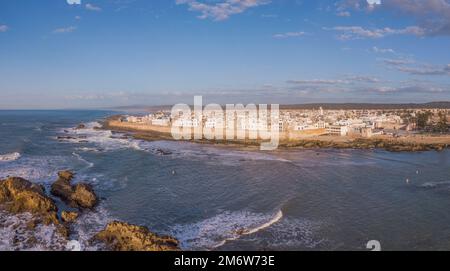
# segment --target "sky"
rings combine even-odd
[[[0,109],[100,108],[135,105],[168,105],[178,103],[193,103],[194,95],[203,95],[205,103],[266,103],[292,104],[322,102],[338,103],[345,102],[394,103],[442,101],[450,99],[450,0],[166,0],[0,0]]]

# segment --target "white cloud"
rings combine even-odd
[[[348,82],[344,80],[338,80],[320,79],[314,79],[310,80],[290,80],[286,82],[290,84],[305,85],[328,85],[343,84],[347,84]]]
[[[369,9],[373,9],[380,5],[381,5],[381,0],[366,0],[369,6]]]
[[[69,5],[81,5],[81,0],[66,0]]]
[[[373,52],[378,53],[384,54],[387,53],[395,54],[396,53],[395,50],[388,48],[379,48],[375,46],[372,49]]]
[[[272,1],[268,0],[222,0],[218,2],[214,3],[205,3],[195,0],[176,0],[176,5],[181,5],[185,4],[189,6],[189,10],[192,11],[198,12],[202,14],[197,17],[203,19],[212,19],[216,21],[220,21],[228,19],[229,17],[233,15],[242,13],[248,9],[268,4]]]
[[[387,27],[383,28],[378,28],[370,29],[364,28],[360,26],[338,26],[330,28],[324,28],[324,30],[330,30],[339,32],[343,33],[337,37],[342,40],[365,39],[366,38],[374,39],[381,38],[392,35],[410,35],[421,36],[425,35],[425,30],[421,28],[416,26],[412,26],[400,29],[395,29]]]
[[[415,62],[414,60],[408,59],[382,59],[385,64],[393,66],[397,66],[410,64],[414,64]]]
[[[300,37],[306,35],[306,33],[304,32],[288,32],[286,33],[282,33],[273,35],[273,38],[279,39],[283,39],[296,37]]]
[[[427,64],[428,63],[419,63],[413,60],[409,59],[382,59],[383,62],[390,67],[398,71],[412,75],[424,76],[428,75],[429,76],[439,76],[446,75],[450,76],[450,64],[444,66]]]
[[[336,14],[336,15],[340,17],[350,17],[351,15],[351,13],[347,11],[341,11]]]
[[[380,86],[369,88],[363,91],[369,92],[373,92],[383,94],[397,94],[402,93],[406,94],[421,93],[426,94],[441,93],[446,91],[445,89],[439,86],[432,85],[426,84],[427,85],[421,84],[412,84],[410,83],[405,85],[399,86]]]
[[[394,16],[401,14],[416,21],[418,28],[422,29],[422,33],[429,36],[450,35],[450,0],[368,0],[342,0],[337,3],[337,11],[345,11],[350,9],[364,11],[393,11]]]
[[[85,6],[86,9],[92,11],[100,11],[103,10],[99,7],[89,3],[88,2]]]
[[[0,32],[5,32],[9,30],[9,27],[6,25],[0,25]]]
[[[450,71],[446,69],[449,66],[442,67],[426,66],[412,67],[400,66],[396,68],[399,70],[399,71],[413,75],[450,75]]]
[[[381,81],[381,80],[376,77],[372,76],[358,75],[351,75],[344,77],[341,79],[323,79],[301,80],[291,80],[287,81],[288,84],[301,85],[348,85],[352,84],[369,83],[369,84],[382,82]]]
[[[53,31],[53,33],[57,34],[70,33],[76,30],[77,28],[74,26],[68,26],[70,27],[58,28]]]
[[[353,76],[349,76],[344,80],[355,83],[355,82],[366,83],[379,83],[381,80],[379,78],[371,76],[355,75]]]

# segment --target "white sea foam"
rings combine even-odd
[[[323,244],[328,242],[326,239],[319,235],[319,231],[322,226],[321,222],[312,221],[304,219],[295,218],[286,218],[267,229],[267,236],[264,240],[255,240],[262,244],[263,248],[269,250],[298,250],[299,248],[304,249],[314,249]]]
[[[58,233],[53,225],[47,226],[39,225],[34,229],[29,229],[26,224],[32,219],[32,215],[28,213],[13,215],[0,211],[0,250],[3,251],[19,250],[42,251],[65,250],[66,240]]]
[[[244,162],[253,161],[263,161],[286,162],[290,162],[290,161],[276,156],[276,155],[265,153],[232,149],[228,148],[226,149],[214,146],[210,146],[205,144],[198,144],[186,142],[160,141],[149,142],[141,141],[137,141],[138,145],[139,146],[134,148],[150,152],[159,153],[161,149],[172,154],[174,158],[194,160],[200,160],[208,164],[233,166],[238,165]]]
[[[68,241],[74,241],[81,246],[81,250],[86,251],[94,251],[106,249],[103,244],[91,242],[94,235],[103,229],[109,222],[113,220],[106,209],[99,205],[94,211],[90,211],[82,214],[73,226],[73,234],[67,240],[59,234],[53,225],[48,226],[38,225],[33,229],[27,228],[27,223],[31,221],[32,215],[28,213],[13,215],[0,210],[0,251],[7,251],[16,250],[25,251],[29,250],[34,251],[62,251],[68,249]]]
[[[72,138],[62,140],[72,143],[91,143],[97,146],[94,150],[84,146],[78,149],[84,148],[85,151],[111,151],[123,149],[133,149],[138,151],[142,151],[158,155],[164,154],[183,159],[202,159],[207,158],[206,162],[209,163],[227,165],[237,165],[246,161],[267,161],[290,162],[290,161],[271,154],[257,152],[228,149],[225,151],[217,147],[186,142],[162,141],[155,141],[151,142],[129,138],[120,133],[114,133],[108,130],[104,130],[96,129],[101,126],[98,122],[87,123],[85,128],[81,129],[71,128],[61,130]]]
[[[86,251],[95,251],[104,249],[104,245],[100,244],[93,243],[92,240],[95,234],[104,229],[107,224],[113,220],[114,220],[106,209],[100,204],[94,211],[90,211],[82,214],[77,220],[73,226],[74,231],[73,240],[77,241],[81,246],[81,250]]]
[[[85,159],[80,155],[77,153],[73,152],[72,155],[73,155],[80,161],[86,164],[87,165],[87,169],[90,168],[92,168],[94,165],[94,163],[90,162]]]
[[[242,236],[254,234],[269,227],[278,222],[283,218],[283,214],[281,210],[273,217],[273,218],[266,222],[258,226],[258,225],[253,228],[246,229],[246,228],[239,229],[238,231],[234,232],[233,236],[230,237],[217,244],[214,248],[218,248],[226,244],[227,242],[236,240],[240,238]]]
[[[26,157],[26,156],[12,163],[0,163],[0,178],[4,178],[10,176],[21,177],[34,182],[47,183],[51,182],[55,180],[57,176],[57,172],[71,164],[69,161],[69,157],[57,156],[36,156]]]
[[[85,147],[84,146],[81,148],[87,148],[86,151],[111,151],[128,148],[140,149],[138,145],[137,140],[131,140],[122,136],[121,134],[116,135],[111,131],[107,130],[103,130],[97,129],[102,126],[97,122],[93,122],[91,123],[87,123],[85,128],[80,129],[72,128],[62,129],[61,132],[70,137],[68,138],[62,138],[61,141],[78,144],[83,143],[89,143],[94,144],[99,148]]]
[[[19,159],[20,159],[21,155],[21,154],[17,152],[13,152],[15,153],[12,153],[0,155],[0,162],[6,162],[15,161]]]
[[[283,217],[282,211],[279,211],[274,214],[261,214],[244,211],[240,212],[225,212],[208,219],[193,224],[183,225],[176,225],[169,232],[180,240],[182,248],[190,250],[208,250],[215,249],[225,244],[230,241],[236,240],[244,236],[255,234],[258,232],[269,228],[280,221]]]
[[[97,148],[83,147],[79,148],[76,148],[77,151],[88,152],[100,152],[101,150]]]
[[[433,188],[441,186],[446,186],[450,185],[450,181],[444,181],[440,182],[428,182],[424,183],[419,187],[426,188]]]

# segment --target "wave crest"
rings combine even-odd
[[[21,155],[21,154],[17,152],[13,152],[15,153],[12,153],[0,155],[0,162],[6,162],[15,161],[19,159],[20,159]]]
[[[175,236],[180,240],[182,248],[192,250],[207,250],[216,249],[226,244],[227,242],[236,240],[244,236],[254,234],[260,231],[268,228],[280,221],[284,217],[281,210],[273,214],[261,214],[244,211],[240,212],[226,212],[205,220],[193,224],[173,226],[170,234]]]

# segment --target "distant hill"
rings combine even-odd
[[[288,110],[289,109],[295,109],[299,110],[304,109],[317,109],[321,107],[325,110],[360,110],[379,109],[383,110],[402,109],[450,109],[450,101],[442,101],[440,102],[418,103],[390,104],[376,103],[320,103],[300,104],[284,105],[280,105],[280,109]],[[173,107],[169,105],[155,106],[134,105],[136,106],[126,106],[116,107],[112,109],[133,112],[151,112],[169,110]]]

